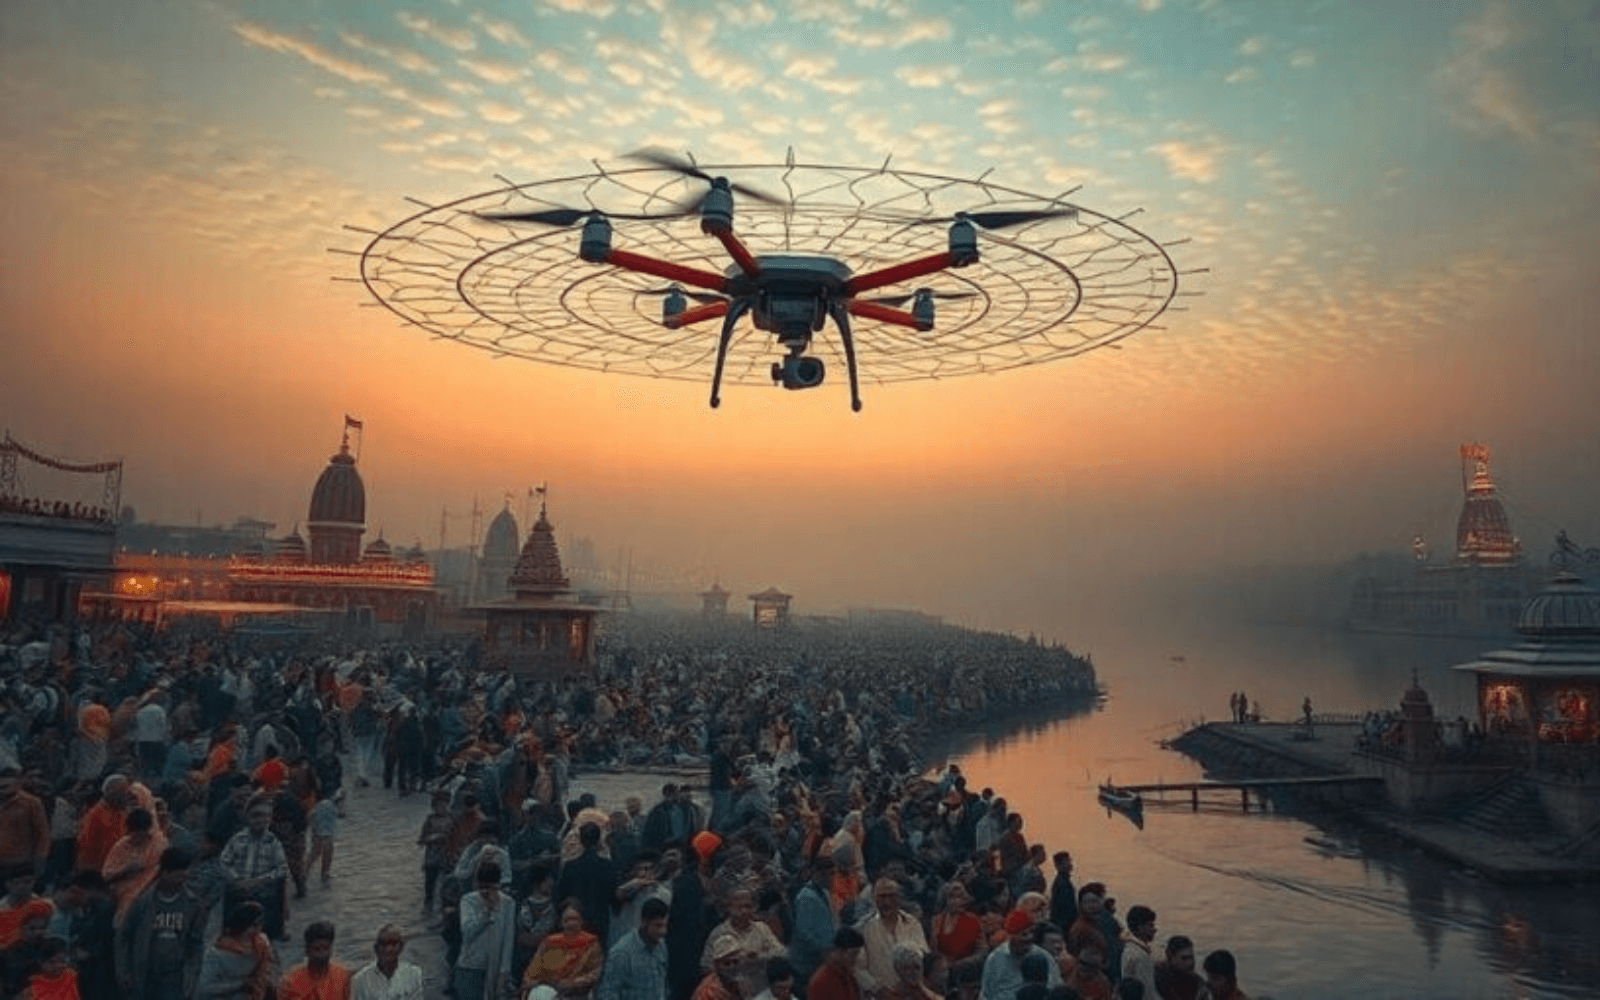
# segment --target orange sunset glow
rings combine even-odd
[[[1425,513],[1450,502],[1453,449],[1461,440],[1491,441],[1505,487],[1541,537],[1553,524],[1596,537],[1596,296],[1593,279],[1597,117],[1592,27],[1573,28],[1566,14],[1487,3],[1442,27],[1401,16],[1387,29],[1414,41],[1405,60],[1362,50],[1360,19],[1153,4],[1093,23],[1018,4],[961,12],[936,3],[882,15],[915,40],[818,57],[777,31],[696,7],[697,26],[719,41],[637,77],[676,36],[652,35],[653,13],[565,4],[518,33],[487,14],[441,8],[436,21],[330,10],[328,24],[297,25],[270,6],[142,10],[123,23],[82,4],[17,5],[0,15],[9,124],[1,141],[0,312],[7,427],[53,454],[126,460],[125,498],[144,520],[215,523],[250,515],[290,528],[347,412],[364,420],[361,466],[372,493],[369,527],[399,542],[438,545],[440,517],[549,481],[558,532],[657,567],[715,566],[725,580],[778,581],[807,601],[899,603],[998,626],[1058,631],[1077,594],[1177,568],[1332,561],[1406,545]],[[878,385],[863,371],[865,410],[850,413],[840,370],[814,392],[731,386],[719,411],[706,407],[706,383],[616,376],[505,359],[433,339],[373,305],[345,252],[417,209],[499,186],[575,174],[644,146],[687,149],[706,162],[880,164],[997,182],[1046,196],[1081,186],[1072,198],[1168,241],[1192,298],[1113,350],[989,376]],[[1195,36],[1183,69],[1159,55]],[[1371,86],[1412,95],[1386,107]],[[598,43],[597,66],[572,61]]]

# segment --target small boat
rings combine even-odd
[[[1098,791],[1098,801],[1107,807],[1131,814],[1142,812],[1142,798],[1138,793],[1120,788],[1107,782],[1100,785]]]

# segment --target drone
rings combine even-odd
[[[735,231],[735,194],[781,208],[788,203],[759,190],[704,171],[691,161],[648,149],[631,157],[703,182],[708,187],[696,202],[658,213],[607,213],[597,208],[556,208],[526,212],[475,213],[479,219],[511,225],[529,224],[560,228],[581,225],[577,253],[581,260],[670,281],[669,286],[639,293],[662,297],[661,324],[672,331],[721,319],[709,404],[719,408],[724,370],[735,328],[747,314],[757,330],[770,334],[785,354],[771,365],[771,380],[789,390],[813,389],[824,383],[826,370],[822,359],[807,352],[831,320],[837,332],[846,364],[852,411],[862,410],[852,318],[900,326],[924,333],[935,329],[936,301],[973,297],[973,292],[944,292],[925,287],[907,293],[865,298],[869,293],[979,262],[978,230],[995,231],[1044,220],[1077,218],[1077,209],[1069,206],[1031,210],[957,212],[949,216],[906,221],[949,226],[947,246],[943,251],[857,274],[841,259],[819,254],[753,254]],[[701,232],[718,240],[732,261],[722,274],[614,247],[612,221],[657,221],[697,216]]]

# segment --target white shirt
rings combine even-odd
[[[393,978],[385,977],[375,962],[367,965],[354,975],[351,984],[351,1000],[422,1000],[424,993],[424,981],[422,972],[418,966],[402,961],[397,966]]]
[[[158,702],[149,702],[139,709],[135,715],[136,742],[147,743],[167,743],[170,739],[167,712]]]

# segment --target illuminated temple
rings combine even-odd
[[[349,445],[349,420],[339,452],[330,458],[312,490],[304,538],[297,527],[280,539],[259,541],[241,553],[222,558],[121,552],[117,555],[111,613],[157,622],[182,614],[206,614],[228,623],[266,614],[285,613],[326,626],[376,627],[418,635],[437,619],[438,600],[433,571],[419,547],[397,552],[381,535],[362,547],[366,518],[366,490]]]
[[[572,587],[563,566],[545,504],[541,502],[539,515],[506,582],[512,596],[482,604],[477,609],[485,617],[485,662],[489,667],[527,674],[558,676],[591,667],[595,662],[596,642],[595,617],[604,609],[572,599]]]
[[[1527,566],[1490,472],[1490,450],[1486,444],[1467,444],[1460,447],[1464,499],[1456,526],[1453,555],[1448,563],[1433,564],[1426,542],[1420,536],[1413,542],[1411,567],[1407,571],[1363,578],[1355,585],[1346,621],[1350,628],[1363,631],[1475,636],[1506,634],[1516,626],[1524,603],[1540,582],[1537,570]]]

